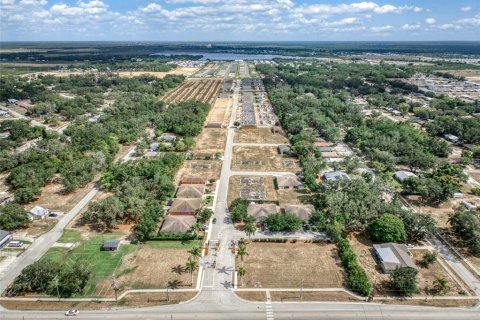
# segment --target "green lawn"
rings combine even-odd
[[[118,251],[114,252],[102,251],[101,248],[104,241],[106,240],[119,238],[122,234],[120,233],[110,233],[97,236],[89,240],[80,241],[80,245],[71,251],[61,248],[50,248],[42,258],[63,263],[74,263],[78,259],[89,262],[91,268],[92,274],[83,294],[85,296],[97,295],[101,293],[105,294],[107,292],[96,290],[96,283],[102,280],[111,278],[114,273],[120,264],[124,256],[135,251],[138,245],[122,245]],[[61,242],[78,242],[67,239],[78,239],[77,235],[69,231]]]
[[[203,243],[200,241],[182,241],[178,240],[180,241],[147,241],[146,244],[148,246],[155,249],[169,249],[186,248],[190,248],[195,246],[196,245],[200,245]]]
[[[65,229],[64,232],[58,241],[58,242],[63,243],[73,243],[80,242],[82,239],[80,232],[76,230],[70,229]]]

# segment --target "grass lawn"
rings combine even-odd
[[[149,247],[153,249],[172,249],[185,248],[189,249],[197,245],[198,246],[202,244],[202,242],[200,241],[147,241],[146,244]]]
[[[60,238],[57,242],[62,243],[74,243],[82,241],[82,237],[80,232],[76,230],[70,229],[65,229],[64,232]]]
[[[124,256],[135,251],[139,245],[122,245],[118,251],[114,252],[102,251],[101,246],[105,240],[120,238],[121,233],[110,233],[97,236],[89,240],[81,241],[79,246],[69,252],[63,248],[50,248],[42,258],[58,262],[64,264],[74,263],[78,259],[89,262],[91,268],[92,274],[83,294],[85,296],[100,295],[105,294],[108,288],[102,287],[98,287],[97,283],[102,280],[109,279],[120,265]],[[79,239],[77,234],[70,231],[62,236],[62,241],[75,242],[70,240]]]

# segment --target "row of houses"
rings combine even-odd
[[[296,216],[301,219],[307,223],[309,221],[314,210],[314,206],[310,204],[287,204],[279,207],[275,204],[270,203],[262,204],[252,202],[248,205],[247,210],[247,214],[255,219],[257,223],[261,223],[269,216],[280,212],[292,214]]]
[[[354,154],[350,147],[345,143],[341,142],[336,144],[325,140],[321,138],[317,138],[315,142],[314,141],[314,145],[321,153],[323,158],[325,158],[328,163],[338,162],[342,161],[344,157],[351,156]]]

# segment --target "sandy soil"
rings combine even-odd
[[[254,176],[256,177],[248,176],[232,176],[229,181],[228,197],[227,197],[229,205],[235,199],[240,197],[240,190],[244,189],[257,190],[262,190],[266,192],[266,197],[263,201],[271,201],[275,202],[278,201],[277,191],[274,188],[273,177],[269,176]],[[247,185],[241,182],[249,178],[263,178],[263,185]],[[249,200],[254,200],[253,198]]]
[[[279,155],[275,147],[243,147],[236,146],[233,151],[232,168],[233,171],[256,171],[260,172],[264,171],[269,172],[296,172],[300,169],[295,159],[290,157]],[[291,166],[288,167],[285,160],[293,161]]]
[[[249,129],[239,129],[235,130],[234,143],[265,143],[276,144],[274,143],[283,144],[289,144],[288,139],[284,136],[278,133],[272,133],[271,128],[251,128],[253,129],[247,128]]]

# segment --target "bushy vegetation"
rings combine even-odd
[[[373,242],[397,242],[395,243],[406,242],[407,236],[403,222],[399,217],[391,214],[384,214],[373,221],[369,226],[368,233]]]
[[[231,204],[229,208],[230,215],[233,221],[235,222],[239,222],[244,221],[247,217],[247,208],[249,203],[248,200],[245,200],[240,198],[236,198]]]
[[[472,253],[477,256],[480,256],[480,210],[476,209],[468,210],[463,207],[458,207],[449,217],[449,222],[457,235],[462,239],[466,246],[468,246]]]
[[[275,232],[293,232],[299,230],[303,225],[303,220],[292,214],[288,213],[282,214],[281,212],[276,214],[270,215],[266,218],[264,222],[270,231]]]
[[[11,231],[20,228],[26,227],[30,224],[30,220],[27,212],[24,207],[16,203],[11,203],[0,206],[0,229]]]
[[[403,296],[410,296],[414,294],[417,290],[416,277],[418,273],[416,269],[408,267],[400,267],[393,271],[390,276],[389,284],[392,290],[399,294]]]

